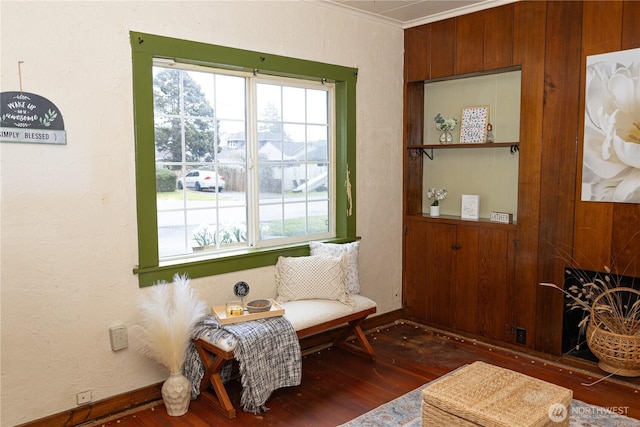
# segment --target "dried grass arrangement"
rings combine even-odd
[[[197,295],[190,285],[190,280],[186,275],[182,276],[175,274],[173,283],[161,282],[154,284],[145,296],[140,300],[139,305],[141,320],[142,353],[163,365],[172,373],[182,372],[184,362],[194,325],[206,314],[207,304],[203,301],[199,300]]]
[[[610,267],[604,266],[605,274],[597,273],[590,278],[583,270],[565,270],[568,275],[575,275],[582,286],[572,285],[566,290],[552,283],[540,283],[540,285],[554,288],[563,292],[569,301],[566,305],[571,310],[582,310],[585,315],[579,325],[582,334],[587,327],[589,321],[595,321],[600,328],[613,333],[623,335],[640,335],[640,293],[633,289],[622,286],[620,282],[620,276],[611,274]]]
[[[630,377],[640,376],[640,290],[624,286],[620,275],[613,275],[609,267],[605,266],[605,273],[595,273],[591,277],[583,270],[566,270],[567,276],[577,278],[579,283],[569,286],[566,290],[552,283],[540,283],[540,285],[554,288],[564,293],[568,300],[567,307],[571,310],[581,310],[584,315],[578,326],[582,336],[586,328],[586,341],[590,350],[599,360],[598,366],[607,373]]]

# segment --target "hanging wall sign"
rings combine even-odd
[[[0,142],[55,144],[66,144],[66,135],[62,115],[56,106],[46,98],[35,94],[24,92],[1,92],[0,97]]]

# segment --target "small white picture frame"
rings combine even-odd
[[[461,219],[478,220],[479,218],[479,195],[468,195],[462,194]]]
[[[460,143],[486,143],[486,131],[489,120],[489,105],[484,106],[466,107],[462,109],[461,125],[460,132]]]

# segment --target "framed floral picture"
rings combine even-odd
[[[486,131],[489,118],[489,106],[476,106],[474,107],[466,107],[462,109],[461,125],[460,130],[460,143],[482,143],[486,142]]]
[[[586,62],[585,113],[581,199],[585,201],[629,203],[640,203],[640,85],[640,48],[588,56]]]

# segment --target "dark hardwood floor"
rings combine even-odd
[[[200,399],[191,402],[189,412],[181,417],[169,417],[161,402],[122,415],[118,418],[95,422],[90,425],[115,427],[138,426],[187,426],[191,427],[212,426],[335,426],[346,422],[465,364],[480,360],[510,369],[572,389],[575,399],[606,407],[624,408],[627,416],[640,419],[640,379],[615,377],[605,379],[591,386],[587,386],[606,375],[596,367],[587,365],[593,372],[552,361],[541,359],[435,330],[406,321],[399,321],[370,331],[370,339],[378,360],[370,361],[339,349],[326,349],[304,356],[302,385],[275,391],[267,402],[268,412],[256,416],[238,409],[237,419],[229,420],[216,412]],[[228,386],[232,403],[239,405],[241,389],[237,379]]]

